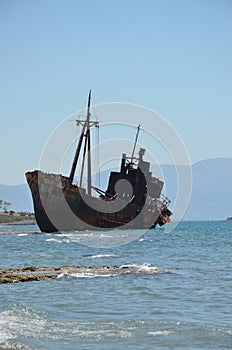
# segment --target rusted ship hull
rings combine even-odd
[[[85,121],[80,119],[75,122],[83,127],[82,128],[73,161],[69,177],[53,174],[49,174],[36,170],[32,172],[27,172],[26,176],[33,198],[35,216],[39,227],[44,232],[71,231],[113,229],[113,228],[128,229],[150,228],[156,226],[156,224],[162,225],[169,221],[172,214],[167,207],[170,202],[162,193],[164,182],[153,176],[150,167],[150,163],[143,159],[145,152],[145,148],[140,148],[138,156],[134,156],[140,128],[138,125],[133,150],[131,156],[127,156],[126,153],[122,153],[120,171],[111,171],[110,174],[106,191],[97,188],[92,186],[91,165],[91,145],[90,128],[94,126],[98,128],[99,123],[90,119],[91,89],[88,98],[88,103],[86,117]],[[73,183],[75,173],[78,161],[81,166],[78,186]],[[86,189],[82,188],[83,179],[83,175],[85,168],[85,159],[87,163],[87,184]],[[98,197],[91,196],[93,190],[98,193]],[[82,160],[80,163],[80,154],[82,154]]]
[[[37,170],[35,171],[26,173],[26,178],[30,188],[32,195],[36,220],[39,227],[42,232],[70,231],[112,229],[116,228],[121,229],[132,229],[147,228],[155,227],[157,223],[161,226],[170,220],[171,212],[163,202],[159,200],[153,200],[148,197],[145,203],[141,206],[130,201],[126,202],[121,200],[107,201],[88,195],[84,189],[70,183],[69,178],[61,175],[49,174]]]

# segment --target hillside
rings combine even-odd
[[[184,218],[186,220],[222,220],[232,215],[232,159],[226,158],[216,158],[199,161],[192,165],[192,190],[190,202]],[[175,169],[173,165],[164,165],[162,168],[166,184],[166,188],[165,192],[172,201],[172,203],[175,199],[177,191],[177,178]]]
[[[192,168],[193,174],[193,184],[191,200],[189,208],[186,214],[186,218],[193,220],[200,219],[204,220],[207,219],[223,219],[232,215],[232,159],[224,158],[217,158],[215,159],[211,159],[200,161],[194,164]]]
[[[222,220],[232,215],[232,159],[228,158],[217,158],[199,161],[192,166],[193,181],[192,186],[192,193],[189,207],[184,218],[186,220]],[[0,185],[0,199],[13,203],[8,209],[18,211],[28,211],[33,212],[33,206],[30,192],[27,184],[23,184],[15,186]],[[177,191],[177,179],[175,167],[172,165],[163,165],[162,169],[165,181],[165,193],[172,201],[174,203]],[[108,172],[104,172],[101,176],[101,185],[103,189],[105,189],[108,177]],[[153,170],[155,171],[155,166]]]
[[[25,183],[26,184],[15,185],[9,186],[11,185],[0,185],[0,199],[12,203],[10,207],[7,209],[17,211],[15,212],[26,211],[33,212],[33,205],[29,188],[27,184]]]

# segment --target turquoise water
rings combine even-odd
[[[82,236],[91,241],[92,233],[43,234],[33,233],[37,226],[0,227],[1,232],[12,231],[8,234],[0,234],[1,249],[0,256],[1,267],[80,265],[100,265],[135,266],[137,270],[127,274],[109,274],[105,276],[92,273],[63,274],[54,280],[13,284],[0,284],[0,349],[87,349],[101,350],[108,349],[137,350],[147,349],[232,349],[232,309],[231,305],[232,293],[232,222],[182,222],[169,234],[162,228],[151,230],[130,243],[112,248],[93,248],[80,244]],[[126,231],[124,235],[133,236],[134,232]],[[103,232],[99,239],[107,234]],[[117,241],[117,230],[114,237]]]

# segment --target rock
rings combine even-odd
[[[67,276],[69,278],[74,276],[80,274],[93,277],[98,277],[122,275],[133,274],[149,274],[166,273],[170,273],[170,271],[161,268],[146,266],[133,265],[111,266],[102,266],[93,265],[89,266],[75,266],[45,267],[37,267],[33,266],[18,268],[0,269],[0,283],[13,283],[33,281],[37,281],[55,279],[59,277]]]

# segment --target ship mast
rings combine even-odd
[[[137,143],[138,137],[140,130],[140,123],[137,128],[137,131],[134,143],[134,145],[131,158],[131,163],[133,163],[134,156],[135,150]]]
[[[84,136],[85,138],[82,165],[81,170],[80,183],[80,187],[82,186],[83,172],[86,153],[86,148],[88,152],[87,157],[87,194],[91,195],[91,150],[90,129],[93,126],[99,127],[99,123],[96,121],[90,121],[90,114],[91,94],[91,90],[89,91],[88,102],[86,119],[85,121],[81,120],[77,120],[78,124],[82,125],[82,131],[79,140],[77,148],[75,154],[71,170],[69,178],[70,183],[74,182],[73,181],[74,176],[77,164],[79,158],[82,145],[83,141]]]
[[[87,194],[90,195],[91,195],[91,155],[90,132],[90,107],[91,95],[91,91],[90,89],[88,100],[87,117],[87,130],[86,135],[88,147],[88,154],[87,171]]]

